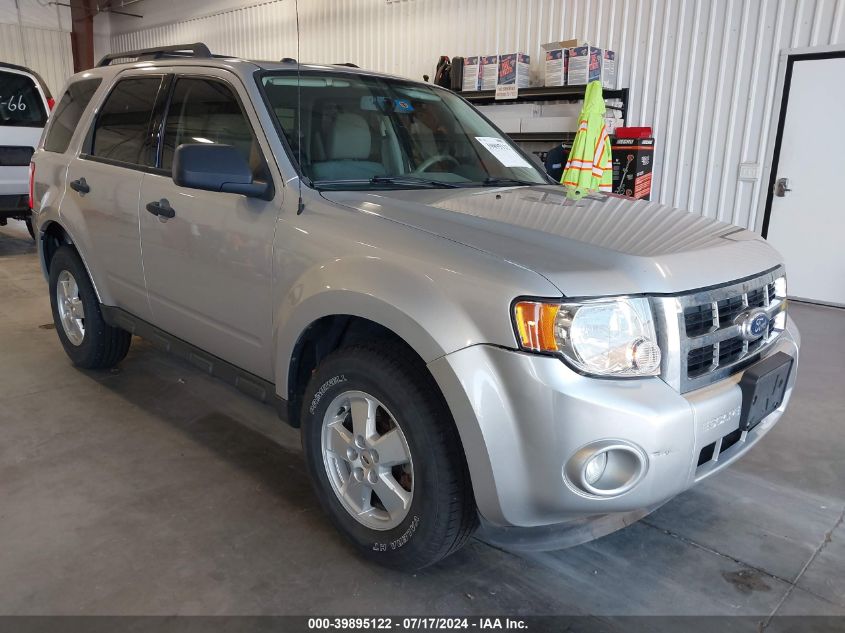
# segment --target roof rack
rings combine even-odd
[[[109,66],[116,60],[131,58],[136,58],[137,61],[144,61],[155,60],[165,58],[209,58],[213,56],[206,44],[198,43],[157,47],[107,54],[99,61],[98,66]]]

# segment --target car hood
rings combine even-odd
[[[560,187],[551,186],[505,188],[322,192],[328,200],[454,241],[535,271],[552,282],[565,296],[578,297],[641,293],[674,293],[723,283],[764,272],[782,263],[778,254],[762,239],[747,230],[653,202],[633,200],[613,195],[595,194],[577,201],[568,199]]]

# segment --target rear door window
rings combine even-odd
[[[26,75],[0,70],[0,127],[43,127],[47,119],[47,115],[41,95],[33,79]]]
[[[84,112],[101,82],[100,78],[77,81],[70,84],[55,109],[44,144],[44,150],[52,152],[63,153],[67,150],[74,132]]]
[[[135,165],[149,166],[154,164],[153,147],[150,125],[158,92],[163,77],[124,78],[117,83],[105,101],[97,118],[93,135],[91,155],[106,160]]]

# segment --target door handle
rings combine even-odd
[[[793,191],[789,186],[789,178],[778,178],[775,184],[775,196],[780,197],[785,197],[788,192]]]
[[[70,188],[82,195],[86,194],[90,192],[90,187],[87,183],[84,177],[78,179],[73,181],[69,184]]]
[[[146,210],[154,215],[165,218],[173,218],[175,215],[175,210],[170,205],[167,199],[162,199],[159,201],[154,201],[146,204]]]

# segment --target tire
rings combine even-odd
[[[103,319],[98,299],[84,265],[77,251],[72,246],[64,245],[57,250],[50,263],[49,286],[52,312],[56,330],[66,353],[76,366],[86,369],[107,369],[115,366],[127,355],[131,341],[131,334],[121,329],[109,326]],[[60,302],[59,294],[68,295],[76,296],[67,302]],[[63,320],[62,314],[70,315],[67,320]],[[70,291],[59,290],[60,285]],[[75,283],[76,293],[72,290]],[[81,324],[81,337],[79,328]]]
[[[449,411],[427,369],[412,352],[398,345],[343,348],[326,357],[311,377],[304,396],[302,412],[302,440],[307,467],[321,504],[336,528],[349,539],[362,555],[383,565],[402,570],[416,570],[435,563],[461,548],[477,527],[477,514],[461,443]],[[376,439],[365,441],[366,447],[354,442],[362,435],[352,419],[361,420],[367,397],[374,400]],[[373,471],[382,472],[373,483],[374,496],[353,494],[357,502],[346,502],[338,491],[346,474],[349,489],[357,492],[361,489],[353,471],[358,464],[366,486]],[[388,466],[397,456],[397,436],[390,433],[398,426],[409,461],[402,465]],[[356,461],[332,458],[351,445]],[[335,453],[324,453],[324,444],[334,446],[334,438],[342,438],[344,429],[349,437],[339,439]],[[400,508],[395,498],[409,494],[411,498]],[[391,504],[385,502],[377,495],[388,489]],[[371,510],[364,513],[368,498]],[[391,450],[384,440],[390,438]]]
[[[32,219],[33,218],[29,217],[25,219],[25,221],[26,227],[29,233],[31,238],[34,240],[36,239],[35,236],[34,228],[32,223]]]

